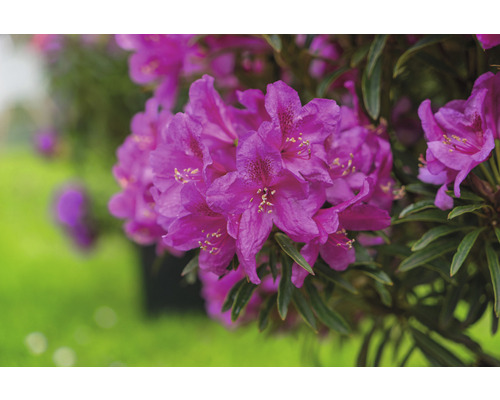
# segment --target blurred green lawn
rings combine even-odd
[[[231,332],[202,314],[166,314],[152,319],[143,315],[140,276],[137,256],[132,245],[121,234],[103,236],[96,250],[88,255],[78,253],[59,228],[53,224],[50,209],[54,189],[72,177],[72,167],[64,161],[47,161],[40,159],[21,149],[0,154],[0,366],[55,366],[54,355],[59,348],[70,348],[75,356],[75,366],[306,366],[314,365],[335,366],[354,366],[360,338],[354,337],[342,342],[336,337],[320,339],[307,329],[288,335],[270,335],[258,332],[256,323]],[[476,326],[474,333],[481,336],[481,343],[498,355],[500,347],[500,335],[490,337],[488,316]],[[46,337],[48,346],[42,354],[34,355],[25,344],[26,337],[32,332],[40,332]],[[107,327],[100,323],[99,314],[116,316],[116,324]],[[421,355],[414,351],[409,365],[427,365]],[[383,358],[383,365],[392,365],[390,354]]]

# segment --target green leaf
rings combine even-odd
[[[356,49],[351,58],[350,63],[350,68],[355,68],[366,56],[370,48],[370,44],[366,44]]]
[[[458,227],[446,225],[442,225],[437,227],[433,228],[428,231],[417,241],[413,245],[411,249],[413,251],[417,251],[422,249],[435,240],[439,238],[464,229],[463,227]]]
[[[455,254],[452,261],[450,272],[450,277],[456,274],[464,262],[469,253],[477,239],[479,235],[486,228],[482,227],[484,228],[477,229],[467,234],[463,239],[459,245]]]
[[[410,183],[412,184],[405,185],[405,191],[412,193],[413,193],[430,196],[434,198],[436,194],[434,188],[434,190],[428,185],[420,183]]]
[[[324,97],[328,89],[336,80],[346,72],[349,71],[349,67],[343,67],[336,70],[330,74],[325,77],[318,85],[317,90],[317,97],[321,98]]]
[[[376,120],[378,118],[380,111],[381,79],[382,73],[382,59],[378,58],[376,61],[371,75],[368,75],[367,70],[365,68],[362,78],[361,84],[364,104],[368,113],[373,120]]]
[[[414,253],[410,256],[404,260],[402,262],[399,267],[399,271],[402,272],[410,270],[416,267],[427,263],[443,255],[456,249],[457,245],[456,241],[441,240],[433,243],[425,248]]]
[[[278,294],[277,298],[278,310],[280,317],[285,320],[288,311],[288,307],[292,297],[293,291],[295,287],[291,281],[291,273],[292,269],[290,259],[283,253],[282,260],[282,272],[280,280],[278,287]]]
[[[276,303],[276,299],[277,295],[275,294],[274,294],[265,301],[259,313],[258,320],[258,327],[260,332],[262,332],[267,326],[269,322],[269,316],[271,311]]]
[[[303,268],[312,275],[315,275],[311,267],[295,247],[292,240],[285,234],[281,232],[277,232],[274,236],[276,241],[286,254],[288,254],[297,264]]]
[[[194,271],[198,268],[199,262],[199,255],[194,256],[185,267],[181,273],[181,276],[184,276]]]
[[[499,259],[497,254],[489,244],[486,244],[485,248],[487,259],[488,266],[490,271],[491,278],[494,294],[495,299],[494,306],[495,313],[497,317],[499,317],[500,311],[500,266]]]
[[[443,223],[447,221],[447,217],[446,213],[441,210],[435,209],[437,210],[432,210],[422,211],[422,212],[410,215],[400,219],[393,219],[391,222],[392,225],[396,225],[402,223],[418,221],[427,222],[443,222]]]
[[[454,316],[454,313],[460,299],[460,295],[463,287],[461,286],[456,286],[450,285],[442,308],[439,320],[439,325],[446,328],[451,322]]]
[[[338,285],[338,286],[355,295],[359,293],[358,292],[351,283],[344,279],[339,272],[334,271],[330,267],[323,263],[318,261],[315,266],[316,272],[317,270],[318,275]]]
[[[279,53],[281,52],[282,48],[282,44],[280,36],[276,34],[265,34],[263,35],[262,35],[267,42],[273,49],[275,51]]]
[[[231,315],[231,319],[233,322],[236,321],[242,310],[244,309],[258,285],[249,282],[245,282],[240,288],[236,294],[232,309]]]
[[[411,356],[413,352],[416,348],[415,346],[412,346],[408,351],[399,364],[399,367],[404,367],[408,361]]]
[[[386,329],[384,332],[382,339],[377,349],[375,357],[373,364],[374,367],[379,367],[380,363],[386,344],[389,342],[391,329]]]
[[[460,367],[464,366],[463,362],[447,349],[440,344],[433,340],[430,336],[425,334],[414,328],[411,328],[411,333],[414,339],[415,343],[425,356],[429,358],[438,362],[442,366]]]
[[[377,281],[376,283],[375,281],[375,288],[379,295],[383,304],[388,307],[392,307],[392,297],[390,293],[385,286],[381,283]]]
[[[393,285],[393,283],[390,277],[382,270],[376,267],[368,265],[358,265],[354,264],[350,266],[352,267],[350,268],[355,269],[361,271],[372,278],[381,283],[385,285]]]
[[[487,206],[484,204],[475,204],[473,205],[468,205],[455,207],[448,215],[448,219],[452,219],[466,213],[470,213]]]
[[[292,300],[297,310],[304,320],[313,330],[313,331],[317,333],[317,326],[316,319],[312,310],[305,298],[302,294],[299,289],[295,288],[294,291]]]
[[[241,287],[247,280],[248,279],[244,278],[243,279],[236,283],[231,289],[228,293],[222,307],[221,312],[225,312],[232,308],[235,299],[238,292]]]
[[[357,359],[356,366],[360,367],[364,367],[367,366],[367,362],[370,343],[373,336],[376,330],[376,324],[374,324],[372,328],[365,336],[362,345],[358,354]]]
[[[269,252],[269,265],[274,282],[275,281],[277,280],[278,274],[276,258],[276,252],[274,246],[271,246],[271,248]]]
[[[465,189],[461,188],[461,194],[459,198],[456,197],[453,190],[450,190],[446,191],[446,194],[454,198],[460,199],[462,200],[466,200],[478,202],[483,202],[484,200],[485,199],[477,195],[472,192],[468,191]]]
[[[346,335],[350,333],[350,329],[346,321],[338,314],[326,306],[326,305],[321,298],[315,286],[309,280],[305,280],[305,286],[310,298],[311,304],[315,312],[318,317],[327,327],[340,333],[341,334]]]
[[[399,58],[394,68],[393,75],[394,78],[398,76],[403,70],[403,66],[408,60],[410,58],[416,53],[422,49],[433,44],[443,41],[449,37],[449,35],[427,35],[416,43],[402,54]]]
[[[494,229],[496,237],[499,243],[500,243],[500,229],[496,227]]]
[[[436,208],[435,203],[434,205],[434,200],[424,200],[411,204],[401,211],[399,215],[399,218],[404,218],[405,216],[413,214],[426,209],[432,208]]]
[[[384,47],[388,37],[388,35],[379,35],[381,34],[375,36],[369,50],[367,63],[366,70],[367,76],[370,77],[373,73],[376,64],[380,58],[382,54]]]
[[[499,319],[497,315],[496,315],[494,310],[492,310],[492,316],[491,333],[493,335],[495,335],[498,329]]]

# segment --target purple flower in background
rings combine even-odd
[[[431,109],[430,100],[426,100],[419,106],[419,115],[428,145],[425,164],[425,170],[420,173],[419,177],[425,182],[443,184],[436,198],[436,206],[445,209],[452,207],[452,201],[446,194],[447,184],[454,180],[454,191],[456,196],[460,198],[460,185],[467,176],[471,170],[489,158],[491,151],[495,147],[493,131],[487,123],[484,111],[484,104],[489,90],[482,88],[476,88],[468,100],[455,100],[448,103],[434,114]]]
[[[84,188],[78,185],[70,184],[60,190],[56,196],[54,208],[56,220],[65,230],[73,240],[76,245],[80,248],[86,250],[90,249],[94,244],[96,237],[95,231],[91,222],[88,197]]]
[[[41,130],[36,133],[34,138],[35,148],[38,153],[45,157],[49,158],[53,157],[56,153],[58,144],[58,135],[56,131],[52,129],[47,129],[45,130]]]
[[[196,59],[201,56],[199,46],[192,40],[194,35],[116,35],[116,40],[119,46],[126,50],[134,51],[129,60],[130,75],[133,81],[139,84],[160,83],[155,92],[156,99],[167,109],[171,109],[175,106],[180,77],[184,75],[192,74],[198,70]]]
[[[478,34],[476,35],[478,40],[481,44],[484,50],[490,49],[491,48],[500,45],[500,34]]]

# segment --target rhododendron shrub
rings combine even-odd
[[[500,73],[495,72],[496,38],[485,35],[349,35],[117,35],[117,43],[132,53],[129,58],[130,78],[150,93],[145,112],[138,111],[131,124],[131,133],[117,152],[118,161],[113,170],[121,189],[108,204],[113,215],[125,220],[125,233],[138,244],[157,244],[158,253],[195,251],[183,274],[200,277],[208,314],[229,326],[257,321],[260,329],[300,330],[303,322],[316,332],[332,331],[341,336],[353,331],[365,336],[357,364],[379,365],[388,347],[403,366],[417,348],[432,365],[461,366],[473,359],[473,365],[500,365],[500,361],[468,336],[467,329],[488,314],[495,334],[500,310],[499,216],[500,204]],[[464,345],[469,358],[463,358],[448,349],[446,340]],[[383,335],[373,357],[369,356],[371,339]],[[406,354],[400,354],[400,343],[412,342]],[[455,312],[459,302],[466,314]]]

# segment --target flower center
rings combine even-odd
[[[304,135],[300,132],[297,137],[292,136],[286,137],[285,142],[282,150],[286,153],[292,154],[295,157],[307,160],[311,158],[311,146],[309,140],[304,140],[302,136]]]
[[[341,161],[339,157],[335,158],[332,163],[331,162],[330,168],[334,170],[335,175],[345,176],[356,171],[356,167],[353,164],[353,160],[354,156],[353,153],[350,153],[347,162]]]
[[[211,254],[218,254],[220,251],[223,243],[226,238],[221,232],[221,229],[217,229],[215,232],[207,233],[204,241],[198,241],[201,250],[209,252]],[[206,233],[203,229],[201,233]]]
[[[187,168],[182,170],[182,172],[177,169],[179,168],[174,168],[174,177],[177,182],[184,184],[193,181],[197,181],[201,180],[200,171],[198,168],[193,169],[191,168]]]
[[[258,198],[259,196],[261,200],[258,206],[258,213],[262,212],[266,212],[269,214],[273,212],[272,207],[275,205],[270,201],[272,200],[272,196],[275,195],[276,191],[275,189],[270,189],[266,187],[262,188],[264,189],[258,189],[256,193]],[[250,198],[250,202],[254,202],[254,197]]]

